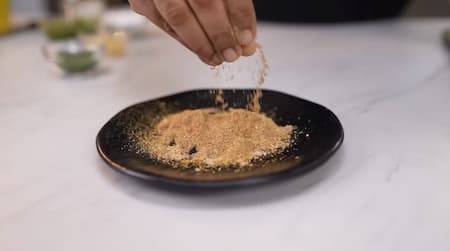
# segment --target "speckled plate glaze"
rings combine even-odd
[[[215,106],[215,96],[210,93],[216,90],[204,89],[184,92],[148,101],[131,106],[121,111],[105,124],[98,134],[96,143],[98,151],[103,160],[112,168],[124,174],[162,184],[202,188],[217,188],[250,185],[280,180],[304,174],[317,168],[335,153],[342,144],[344,137],[343,127],[336,116],[329,110],[322,106],[300,98],[270,90],[263,90],[261,110],[273,119],[279,125],[293,125],[297,127],[297,134],[292,145],[282,153],[271,160],[255,164],[250,168],[246,168],[240,172],[230,171],[223,171],[214,173],[196,172],[190,169],[186,170],[181,170],[159,162],[148,155],[137,153],[135,146],[129,135],[130,127],[136,129],[136,125],[143,122],[144,117],[147,123],[152,120],[158,120],[162,115],[188,109],[203,108]],[[247,96],[254,90],[241,89],[237,90],[224,90],[224,98],[232,108],[244,108],[247,103]]]

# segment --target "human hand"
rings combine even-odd
[[[225,61],[232,62],[236,60],[241,56],[249,56],[254,54],[256,50],[256,17],[252,0],[129,0],[132,9],[136,12],[146,17],[156,25],[173,37],[194,53],[205,63],[211,65],[219,65]]]

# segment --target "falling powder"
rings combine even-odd
[[[213,67],[214,75],[217,79],[227,83],[236,80],[236,76],[242,73],[246,72],[250,72],[251,76],[251,80],[255,85],[255,90],[247,97],[248,101],[247,109],[258,113],[261,112],[261,107],[260,103],[263,95],[261,89],[264,83],[269,69],[266,57],[263,48],[260,44],[257,44],[257,49],[255,55],[251,57],[256,62],[251,62],[251,64],[237,69],[236,73],[236,69],[231,67],[236,63],[225,63],[219,66]],[[222,89],[214,92],[216,96],[216,104],[226,107],[226,100],[224,99]],[[251,69],[251,67],[257,67],[257,69]]]
[[[256,89],[251,97],[250,103],[248,108],[252,111],[259,113],[261,109],[260,101],[262,97],[262,92],[261,88],[264,82],[267,75],[268,67],[267,61],[262,47],[259,43],[257,46],[259,54],[259,60],[261,65],[258,74],[258,78],[257,85]]]
[[[285,126],[279,126],[270,118],[261,112],[260,101],[262,97],[261,88],[267,75],[268,65],[262,48],[259,44],[256,55],[258,69],[251,72],[256,83],[255,91],[247,97],[248,101],[247,109],[227,109],[227,104],[222,89],[211,93],[216,96],[215,101],[218,108],[211,108],[187,110],[165,116],[155,125],[137,138],[136,142],[140,149],[160,161],[171,165],[175,167],[188,168],[194,167],[196,171],[214,170],[221,167],[230,166],[244,167],[250,165],[254,161],[272,157],[281,152],[290,145],[293,133],[294,127],[289,125]],[[237,75],[233,72],[228,76],[224,73],[229,73],[229,63],[214,68],[215,76],[229,82]]]

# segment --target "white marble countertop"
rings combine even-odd
[[[260,40],[265,47],[271,70],[265,87],[293,94],[326,105],[338,115],[345,127],[346,137],[343,147],[323,168],[305,177],[278,184],[223,193],[182,193],[155,188],[112,171],[99,159],[94,144],[96,133],[107,120],[119,110],[130,104],[181,90],[203,87],[217,87],[210,70],[178,45],[161,34],[133,44],[127,59],[109,63],[109,71],[96,77],[63,79],[52,73],[40,55],[39,48],[43,40],[38,33],[27,33],[0,39],[0,245],[0,251],[49,250],[77,251],[82,250],[303,250],[450,251],[450,78],[449,55],[440,42],[441,30],[450,27],[450,19],[415,19],[334,26],[310,26],[260,25]]]

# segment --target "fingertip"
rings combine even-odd
[[[238,55],[235,49],[231,48],[229,48],[224,50],[223,49],[222,55],[223,53],[223,58],[224,58],[226,62],[233,62],[237,60],[239,56]]]
[[[245,46],[243,46],[242,55],[247,57],[250,56],[254,55],[255,54],[257,49],[257,45],[256,42],[254,42],[249,45]]]
[[[223,62],[222,58],[216,54],[210,59],[205,58],[201,56],[198,56],[199,59],[204,63],[210,66],[217,66],[222,64]]]
[[[215,54],[212,59],[212,62],[214,65],[215,66],[219,65],[223,63],[223,61],[222,57],[216,54]]]
[[[252,31],[248,29],[242,31],[240,31],[238,35],[238,37],[239,43],[243,46],[245,46],[251,44],[253,42],[254,38]]]
[[[235,49],[239,59],[240,55],[241,57],[243,53],[243,48],[241,46],[237,46]]]

